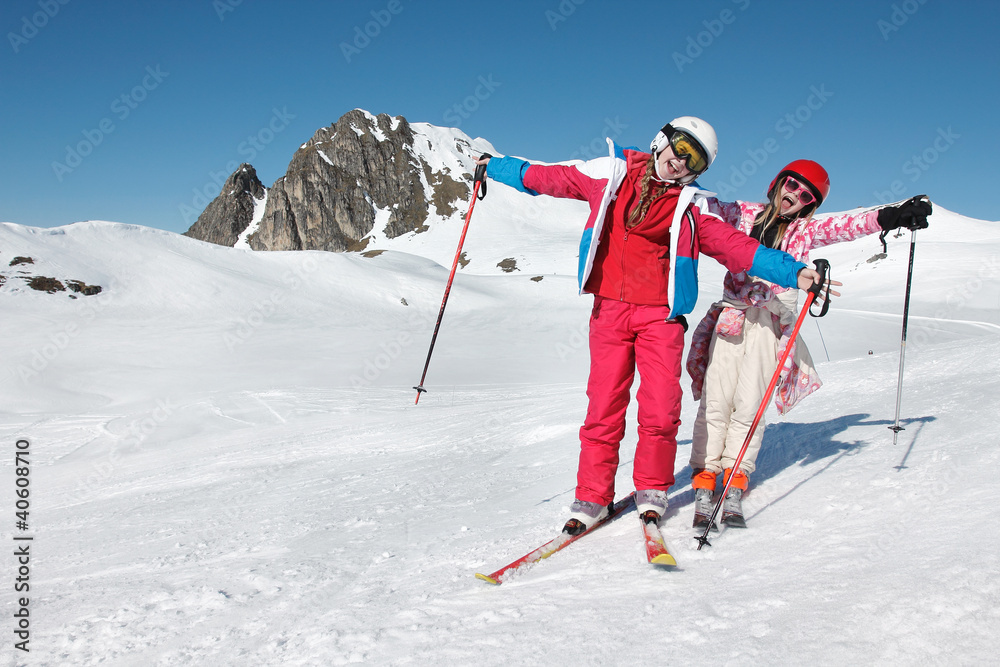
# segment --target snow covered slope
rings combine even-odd
[[[807,322],[805,332],[826,386],[781,420],[772,414],[747,507],[749,530],[724,532],[699,553],[689,528],[693,496],[683,483],[674,488],[664,531],[681,567],[669,573],[646,565],[634,512],[498,588],[476,581],[473,572],[497,568],[556,534],[572,499],[587,366],[586,325],[590,298],[576,296],[577,204],[528,198],[492,182],[487,200],[478,203],[467,245],[470,253],[516,256],[522,271],[462,270],[456,280],[419,407],[412,401],[461,224],[406,241],[375,257],[318,253],[256,253],[214,246],[149,228],[97,221],[48,230],[0,224],[0,307],[4,336],[1,442],[7,443],[0,482],[10,498],[2,538],[13,546],[16,439],[31,441],[31,510],[28,534],[32,535],[30,655],[4,644],[4,664],[65,665],[559,664],[726,663],[988,663],[1000,617],[1000,537],[990,528],[1000,493],[994,480],[1000,456],[994,422],[1000,410],[1000,304],[991,283],[1000,275],[1000,223],[973,220],[939,209],[918,237],[903,404],[904,431],[892,446],[900,320],[910,234],[890,241],[888,259],[866,263],[881,248],[874,237],[814,253],[831,260],[845,293],[824,320]],[[16,256],[34,257],[32,272],[102,285],[102,295],[74,298],[27,289],[8,264]],[[722,268],[704,260],[701,311],[721,292]],[[684,480],[695,405],[685,401],[677,479]],[[629,492],[635,415],[622,450],[619,494]],[[9,620],[19,604],[9,585],[0,607]],[[12,582],[17,563],[8,555],[4,571]]]

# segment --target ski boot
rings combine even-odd
[[[665,514],[668,504],[666,491],[658,490],[637,490],[635,500],[637,511],[643,523],[651,523],[658,524],[661,517]]]
[[[721,522],[729,527],[746,528],[742,507],[742,498],[748,487],[749,483],[748,475],[740,469],[733,477],[729,490],[723,504]],[[724,473],[724,482],[728,484],[732,469],[726,469]]]
[[[571,512],[571,516],[564,526],[562,532],[570,535],[575,536],[587,531],[597,523],[608,516],[610,506],[606,506],[596,503],[575,499],[570,508]]]
[[[747,528],[743,514],[742,505],[742,500],[743,490],[735,487],[731,487],[724,501],[721,522],[729,527],[740,528]]]
[[[714,508],[713,497],[716,481],[716,473],[709,470],[696,470],[692,476],[692,486],[695,492],[695,514],[692,527],[700,529],[705,528],[708,524]],[[712,530],[718,530],[717,526],[713,523]]]
[[[707,489],[695,489],[695,513],[693,523],[693,527],[697,529],[703,529],[708,526],[714,509],[713,494],[713,490]],[[718,526],[713,522],[711,529],[713,531],[718,531]]]

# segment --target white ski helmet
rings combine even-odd
[[[670,129],[679,130],[688,135],[700,145],[704,151],[707,163],[706,167],[699,173],[703,173],[712,163],[716,157],[718,150],[718,142],[716,132],[710,124],[699,118],[691,116],[682,116],[671,121],[660,130],[651,143],[650,148],[653,155],[657,155],[670,143]]]

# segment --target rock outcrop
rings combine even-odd
[[[27,269],[28,265],[35,265],[34,257],[18,256],[11,260],[8,267],[25,267],[20,269],[10,270],[6,269],[0,270],[0,288],[8,292],[21,292],[20,283],[12,282],[8,283],[8,278],[20,279],[31,289],[52,294],[69,291],[75,293],[68,295],[73,299],[77,298],[74,294],[81,294],[85,296],[93,296],[101,293],[104,289],[99,285],[88,285],[83,281],[72,279],[61,279],[39,275],[34,275]]]
[[[253,166],[244,163],[228,178],[220,193],[206,208],[188,231],[184,235],[205,241],[227,246],[233,246],[241,234],[250,224],[253,218],[256,202],[264,197],[266,190],[259,179]]]
[[[392,238],[411,232],[425,230],[431,212],[438,216],[450,216],[456,211],[455,202],[469,198],[471,175],[445,167],[433,168],[422,155],[438,149],[430,144],[416,148],[413,143],[418,136],[404,117],[376,116],[357,108],[341,117],[335,124],[320,129],[296,151],[285,174],[270,187],[262,219],[247,239],[254,250],[300,250],[363,251],[372,233]],[[186,234],[191,237],[231,246],[251,222],[244,209],[238,209],[241,186],[228,184]],[[446,146],[440,149],[464,154],[461,146]],[[237,178],[248,165],[244,165],[229,180]]]

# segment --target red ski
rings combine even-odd
[[[498,585],[504,582],[517,571],[526,569],[536,563],[548,557],[613,520],[626,511],[634,504],[634,492],[612,505],[608,515],[586,531],[576,536],[571,536],[565,533],[561,533],[554,539],[522,557],[492,573],[488,575],[476,573],[477,578],[492,584]]]
[[[656,522],[647,523],[641,520],[648,563],[665,566],[676,566],[677,564],[675,559],[668,549]]]

